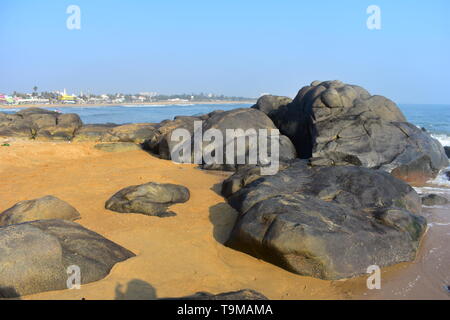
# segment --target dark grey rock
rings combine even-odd
[[[292,102],[292,99],[288,97],[280,96],[268,95],[264,95],[258,99],[256,104],[251,107],[261,111],[268,115],[272,112],[278,110],[280,107],[285,106]]]
[[[62,114],[60,113],[37,108],[28,108],[19,111],[14,114],[0,114],[0,136],[26,138],[30,138],[42,140],[72,140],[76,131],[82,126],[82,122],[80,118],[77,114]]]
[[[264,113],[254,108],[242,108],[214,114],[209,117],[204,123],[202,128],[203,132],[212,129],[217,129],[222,133],[223,139],[222,143],[223,147],[223,155],[222,164],[204,164],[203,169],[222,170],[235,170],[242,165],[249,164],[249,156],[250,150],[257,151],[259,146],[258,134],[260,129],[267,130],[268,135],[267,138],[268,156],[270,157],[272,153],[271,148],[271,141],[272,131],[277,129],[268,116]],[[245,139],[245,145],[244,154],[235,152],[233,164],[226,163],[225,153],[229,144],[233,144],[236,146],[239,138],[227,139],[227,134],[226,130],[243,129],[243,135],[237,136]],[[279,135],[279,160],[284,161],[296,158],[296,151],[294,146],[287,136]],[[251,144],[250,137],[253,137],[257,144]],[[247,134],[246,130],[254,130],[254,134]],[[203,146],[205,149],[209,142],[205,142]],[[258,164],[261,165],[261,160],[258,156]],[[245,159],[243,161],[239,162],[239,158]]]
[[[21,223],[29,221],[53,219],[60,219],[73,221],[80,218],[80,214],[76,209],[66,202],[54,196],[49,195],[44,197],[32,200],[28,200],[19,202],[12,207],[0,214],[0,226],[4,226]]]
[[[210,129],[217,129],[222,133],[223,139],[222,143],[224,156],[227,146],[232,143],[236,144],[238,138],[226,140],[226,129],[242,129],[244,132],[249,129],[254,129],[257,134],[259,129],[277,129],[269,117],[262,112],[254,108],[243,108],[226,111],[219,110],[200,116],[178,116],[171,120],[166,120],[155,126],[157,130],[153,137],[147,140],[144,144],[144,148],[158,155],[164,159],[171,159],[171,155],[174,153],[182,155],[182,150],[175,150],[175,147],[180,144],[178,140],[172,141],[172,134],[175,129],[185,129],[193,139],[195,134],[200,136]],[[212,170],[236,170],[236,168],[249,162],[249,137],[256,138],[257,136],[253,134],[248,134],[245,136],[239,134],[239,137],[245,139],[245,146],[244,150],[245,154],[235,153],[234,158],[234,163],[228,164],[226,162],[225,156],[221,159],[220,163],[209,164],[203,163],[201,168]],[[279,142],[279,152],[281,160],[290,159],[296,158],[296,150],[292,143],[286,136],[280,135]],[[191,161],[194,162],[194,147],[193,142],[187,146],[191,149]],[[269,130],[267,141],[268,142],[269,156],[271,155],[271,145],[270,140],[271,133]],[[198,132],[194,132],[194,121],[198,121],[201,125]],[[210,142],[203,142],[203,148],[206,149]],[[238,162],[238,158],[244,160]]]
[[[449,159],[450,157],[450,147],[448,146],[444,146],[444,149],[446,154]]]
[[[309,86],[303,87],[292,102],[268,114],[279,129],[281,133],[289,137],[295,146],[299,157],[305,159],[316,158],[316,164],[321,163],[328,165],[327,158],[331,164],[336,159],[351,159],[351,166],[359,162],[361,166],[377,169],[381,168],[408,182],[421,184],[437,175],[440,170],[448,165],[448,160],[440,143],[425,132],[411,124],[407,123],[405,118],[394,102],[382,96],[372,96],[364,89],[358,86],[345,84],[339,81],[330,81],[320,82],[316,81]]]
[[[187,130],[192,138],[194,133],[194,121],[201,121],[200,117],[188,116],[179,116],[172,120],[166,120],[157,125],[154,134],[148,139],[143,143],[143,147],[148,150],[155,154],[159,155],[159,157],[163,159],[170,160],[171,158],[171,153],[174,147],[177,143],[177,141],[172,141],[171,136],[172,132],[176,129],[183,129]]]
[[[4,227],[0,228],[0,297],[9,298],[37,293],[46,291],[67,289],[67,281],[69,277],[67,267],[75,265],[80,268],[81,278],[81,283],[84,284],[99,280],[107,276],[114,265],[134,256],[133,253],[96,233],[85,228],[76,223],[63,220],[42,220]]]
[[[446,198],[442,196],[440,196],[436,194],[427,194],[421,196],[422,204],[426,206],[445,205],[449,203],[449,200]]]
[[[240,170],[224,182],[222,191],[229,204],[240,213],[226,245],[235,249],[272,263],[295,273],[325,279],[340,279],[365,274],[369,266],[376,265],[382,267],[414,259],[421,238],[426,228],[426,219],[421,216],[421,199],[412,187],[386,172],[354,166],[308,167],[307,162],[297,160],[280,168],[280,172],[273,176],[258,176],[257,168],[249,166]]]
[[[151,182],[145,184],[127,187],[114,194],[105,204],[105,208],[114,211],[124,213],[141,213],[147,215],[164,217],[176,215],[172,212],[168,212],[166,211],[168,207],[176,203],[183,203],[189,200],[190,196],[189,190],[183,186],[172,184],[162,184]]]

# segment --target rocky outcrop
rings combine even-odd
[[[115,124],[87,124],[77,130],[76,134],[73,140],[75,142],[97,142],[108,141],[111,137],[110,131],[118,125]]]
[[[261,146],[258,137],[260,129],[266,130],[267,134],[268,157],[270,158],[271,154],[271,141],[272,131],[277,129],[268,116],[264,113],[256,109],[241,108],[219,113],[213,114],[203,123],[202,132],[213,129],[218,130],[222,133],[223,158],[220,164],[204,164],[203,169],[222,170],[227,170],[231,171],[236,170],[240,165],[250,164],[250,152],[259,150]],[[287,137],[280,135],[279,140],[279,159],[280,161],[295,159],[296,155],[295,148],[292,143]],[[230,144],[236,147],[238,143],[238,139],[245,139],[245,148],[241,151],[236,150],[232,163],[227,163],[225,155]],[[236,135],[236,138],[230,139],[227,135],[227,130],[239,130],[241,128],[242,132]],[[204,150],[208,146],[210,142],[204,142],[203,146]],[[257,164],[262,165],[261,159],[258,156]],[[251,143],[252,138],[257,143]],[[243,158],[243,161],[238,160]]]
[[[440,196],[436,194],[427,194],[421,196],[422,204],[426,206],[446,205],[447,203],[448,205],[449,201],[446,197]]]
[[[203,169],[220,170],[234,170],[241,165],[249,164],[249,152],[252,138],[259,144],[257,139],[260,129],[264,129],[268,130],[267,144],[269,151],[268,158],[271,154],[271,129],[277,129],[268,116],[255,108],[244,108],[227,111],[218,110],[198,117],[192,116],[179,116],[172,120],[163,121],[157,128],[158,133],[144,143],[144,147],[164,159],[171,159],[171,154],[175,151],[174,147],[180,144],[176,139],[172,140],[172,134],[175,129],[185,129],[189,133],[193,140],[195,133],[202,138],[204,133],[211,129],[219,130],[223,138],[222,145],[223,157],[215,163],[202,163]],[[290,140],[286,137],[281,135],[279,141],[279,156],[283,160],[296,158],[296,151]],[[227,163],[225,156],[226,149],[233,143],[236,147],[237,141],[242,138],[245,139],[245,146],[242,152],[235,152],[234,159],[231,163]],[[235,130],[242,129],[242,133],[236,132],[236,137],[232,139],[227,139],[227,130]],[[194,162],[193,156],[194,150],[194,142],[190,143],[191,153],[191,161]],[[204,151],[211,142],[203,142],[202,146]],[[194,125],[194,121],[198,121],[200,125],[195,130]],[[256,145],[253,145],[254,151],[258,150]],[[254,131],[254,133],[247,131],[249,129]]]
[[[152,216],[166,217],[175,215],[175,213],[166,210],[168,207],[176,203],[183,203],[189,200],[190,196],[189,190],[183,186],[172,184],[162,184],[151,182],[145,184],[132,186],[122,189],[112,196],[105,204],[105,208],[114,211],[124,213],[139,213]]]
[[[383,171],[354,166],[308,167],[305,161],[298,160],[286,165],[276,175],[259,177],[254,167],[243,168],[224,182],[222,192],[230,205],[240,213],[226,245],[277,265],[297,274],[311,276],[323,279],[340,279],[365,274],[369,266],[374,265],[382,267],[414,259],[421,238],[426,228],[426,220],[421,215],[421,199],[411,186]]]
[[[139,144],[143,143],[154,135],[156,130],[154,124],[144,123],[137,123],[135,124],[128,124],[122,125],[112,128],[109,132],[110,136],[109,141],[114,142],[129,142]]]
[[[137,150],[141,150],[140,146],[134,143],[128,142],[116,142],[114,143],[103,143],[97,144],[93,147],[95,148],[102,151],[109,152],[123,152]]]
[[[174,147],[178,142],[176,141],[172,141],[171,136],[172,132],[176,129],[184,129],[188,131],[193,138],[194,131],[194,121],[202,121],[206,117],[184,116],[179,116],[174,118],[174,120],[167,120],[163,121],[156,126],[156,130],[153,135],[146,140],[143,145],[145,149],[157,155],[162,159],[171,160],[171,153]]]
[[[68,220],[72,221],[80,218],[80,214],[76,209],[66,202],[54,196],[49,195],[44,197],[32,200],[28,200],[19,202],[12,207],[0,214],[0,226],[4,226],[37,220],[58,219]]]
[[[110,124],[96,124],[86,125],[79,129],[76,133],[74,140],[75,141],[110,142],[119,142],[141,144],[146,140],[151,138],[155,134],[155,130],[154,124],[146,123],[138,123],[134,124],[126,124],[122,125]]]
[[[60,113],[37,108],[28,108],[17,112],[14,114],[0,113],[0,137],[14,137],[43,140],[71,140],[74,136],[76,131],[82,126],[82,122],[77,114],[62,114]]]
[[[133,257],[133,253],[96,233],[85,228],[76,223],[63,220],[42,220],[4,227],[0,229],[0,297],[8,298],[37,293],[45,291],[66,289],[69,276],[68,269],[71,265],[79,267],[81,278],[81,285],[99,280],[107,276],[113,266],[117,263]]]
[[[163,300],[270,300],[262,294],[256,291],[249,289],[244,289],[237,291],[220,293],[218,294],[213,294],[206,292],[198,292],[193,295],[177,298],[172,298],[160,299]]]
[[[12,114],[0,113],[0,137],[11,137],[42,140],[64,140],[100,142],[129,142],[137,144],[141,144],[145,141],[153,137],[155,130],[154,124],[146,123],[126,124],[122,125],[110,124],[89,124],[84,126],[80,118],[77,114],[64,114],[43,109],[37,108],[27,108]]]
[[[335,158],[340,163],[348,159],[350,165],[359,165],[370,168],[385,170],[410,183],[421,184],[437,175],[440,170],[448,165],[448,160],[440,143],[426,132],[406,122],[405,118],[395,103],[384,97],[370,94],[364,89],[358,86],[345,84],[339,81],[327,81],[321,82],[315,81],[309,86],[303,87],[291,103],[287,105],[273,108],[269,115],[279,129],[281,133],[289,137],[296,147],[299,157],[305,159],[312,158],[316,163],[335,164]]]

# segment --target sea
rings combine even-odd
[[[450,248],[448,244],[450,239],[450,205],[443,206],[423,207],[422,215],[426,216],[428,223],[428,230],[415,261],[386,268],[382,274],[381,289],[370,290],[366,288],[365,281],[359,286],[363,289],[353,294],[352,298],[361,299],[450,299]],[[198,115],[208,113],[215,110],[227,110],[250,107],[251,104],[196,104],[146,105],[138,106],[134,105],[86,107],[70,107],[57,109],[63,113],[77,113],[85,124],[104,123],[114,123],[118,124],[133,123],[155,123],[181,115]],[[416,104],[400,104],[399,106],[409,122],[421,128],[425,129],[444,146],[450,146],[450,105]],[[423,187],[415,188],[419,194],[432,193],[441,195],[450,200],[450,182],[445,174],[450,168],[449,167],[442,170],[438,176]],[[0,112],[15,112],[21,109],[0,109]],[[55,107],[48,107],[47,110],[55,110]]]

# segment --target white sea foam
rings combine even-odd
[[[432,137],[436,139],[444,146],[450,146],[450,136],[446,134],[431,134]]]
[[[429,183],[435,186],[440,187],[444,187],[444,189],[446,193],[450,192],[450,190],[447,188],[450,188],[450,181],[448,175],[447,177],[447,173],[450,171],[450,167],[446,167],[448,168],[441,170],[441,171],[435,179],[428,182]],[[440,189],[442,188],[437,188]]]
[[[450,172],[450,167],[446,167],[448,168],[443,169],[434,180],[429,181],[430,184],[437,186],[441,186],[445,188],[450,188],[450,180],[448,176],[447,175],[448,172]],[[450,146],[450,135],[444,134],[431,134],[432,137],[436,139],[444,146]],[[449,193],[450,191],[449,189],[444,189],[443,188],[442,193]],[[440,187],[435,190],[440,191]]]
[[[446,187],[414,187],[414,188],[417,193],[421,193],[425,194],[429,193],[442,194],[449,194],[450,192],[450,191],[449,187],[445,188]]]

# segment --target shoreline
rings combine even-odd
[[[81,108],[104,107],[111,107],[134,106],[153,106],[184,105],[188,106],[195,104],[216,104],[220,105],[237,104],[252,104],[256,103],[256,100],[247,100],[237,101],[231,100],[227,101],[219,100],[213,100],[209,101],[182,101],[178,102],[174,101],[160,101],[156,102],[136,103],[127,103],[119,104],[115,103],[99,104],[32,104],[12,105],[8,105],[0,106],[0,109],[6,109],[29,108],[50,108],[54,107],[61,108]]]

